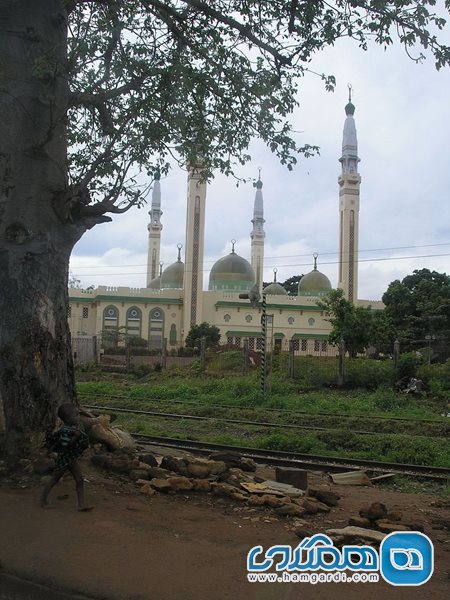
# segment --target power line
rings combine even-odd
[[[393,247],[389,247],[361,250],[359,250],[359,254],[367,252],[386,251],[406,249],[423,248],[445,246],[450,245],[450,242],[443,243]],[[146,267],[147,263],[142,263],[140,264],[134,264],[128,265],[124,264],[114,265],[90,265],[75,267],[73,268],[83,269],[108,268],[137,267]],[[265,260],[274,260],[290,258],[310,257],[312,254],[297,254],[295,255],[267,256],[266,255]],[[338,255],[338,252],[318,252],[319,256]],[[204,263],[215,263],[217,260],[205,260]],[[431,256],[446,256],[446,254],[441,255],[428,255]],[[338,264],[336,263],[327,263],[321,262],[321,264]],[[310,263],[306,265],[292,265],[293,266],[308,266]],[[362,259],[358,262],[362,262],[370,259]],[[275,266],[291,266],[291,265],[277,265]],[[381,257],[379,260],[383,260]]]
[[[358,259],[357,263],[369,262],[373,263],[378,262],[399,260],[416,259],[442,257],[450,256],[449,252],[444,254],[415,255],[396,257],[382,257],[370,259]],[[117,273],[99,273],[89,274],[77,273],[78,276],[98,277],[99,276],[109,276],[113,275],[115,276],[146,275],[146,272],[121,272]],[[279,263],[276,265],[266,265],[266,269],[273,266],[284,267],[305,267],[303,266],[311,267],[311,263],[306,263],[286,264],[280,265]],[[321,262],[321,265],[335,265],[339,264],[339,261],[330,261],[326,262]],[[206,272],[211,269],[203,269],[202,272]],[[343,261],[343,264],[348,264],[349,261]],[[134,265],[137,266],[146,266],[144,265]],[[108,268],[108,266],[104,265],[102,266]]]

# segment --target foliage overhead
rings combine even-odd
[[[253,137],[261,138],[289,170],[301,155],[308,156],[319,149],[304,142],[289,123],[289,116],[298,104],[298,81],[309,72],[309,64],[315,53],[345,37],[353,38],[364,51],[371,40],[387,48],[398,38],[409,54],[418,52],[417,47],[429,49],[438,69],[450,63],[450,48],[440,43],[434,33],[444,27],[446,21],[432,11],[436,0],[356,1],[336,0],[331,3],[321,0],[217,0],[213,3],[199,0],[64,0],[69,12],[68,65],[54,64],[46,55],[34,68],[37,77],[50,79],[62,74],[69,84],[68,128],[70,181],[74,199],[79,198],[79,210],[89,216],[90,226],[108,219],[107,212],[123,212],[133,205],[141,206],[148,189],[138,175],[144,173],[151,177],[155,170],[166,172],[173,157],[181,164],[201,164],[206,177],[211,177],[214,169],[232,175],[236,166],[251,160],[246,148]],[[333,90],[334,77],[321,74],[326,89]],[[413,60],[421,60],[423,56],[419,53]]]
[[[417,348],[417,343],[424,345],[427,341],[427,336],[432,336],[436,341],[443,340],[447,342],[450,338],[450,276],[444,273],[440,273],[426,269],[414,270],[412,274],[405,277],[402,281],[396,280],[391,283],[382,298],[386,307],[385,311],[391,320],[397,331],[399,339],[403,347]]]

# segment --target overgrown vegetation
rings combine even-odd
[[[450,462],[449,424],[447,418],[440,416],[446,409],[446,401],[441,397],[428,394],[412,395],[397,392],[386,384],[380,385],[389,364],[392,378],[392,365],[387,361],[368,361],[364,379],[359,371],[353,376],[366,384],[364,389],[309,389],[303,385],[304,381],[289,382],[283,377],[273,375],[269,380],[264,400],[260,398],[258,374],[254,373],[246,377],[214,372],[206,375],[193,373],[192,369],[176,371],[177,377],[164,372],[149,375],[145,382],[137,383],[133,375],[117,376],[108,381],[78,382],[78,392],[84,403],[162,412],[175,413],[180,416],[176,418],[120,414],[117,422],[131,431],[153,435],[210,441],[214,442],[317,454],[440,466],[448,466]],[[431,365],[426,367],[414,365],[414,374],[423,369],[424,379],[428,382],[437,381],[443,390],[448,384],[439,377],[447,375],[448,365]],[[311,382],[319,374],[311,368],[318,363],[306,358],[303,364],[309,365],[310,370],[302,369]],[[257,424],[229,423],[228,419],[257,421]],[[411,362],[407,357],[400,368],[410,372]],[[239,353],[228,353],[227,359],[232,365]],[[190,415],[206,417],[201,421],[185,418],[181,415]],[[372,378],[374,389],[369,390],[368,377]]]

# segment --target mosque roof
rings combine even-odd
[[[181,260],[181,244],[178,244],[178,258],[176,262],[171,264],[162,272],[161,279],[161,289],[183,289],[184,277],[184,264]]]
[[[302,277],[298,286],[298,296],[325,296],[332,288],[331,283],[328,277],[317,269],[317,253],[314,256],[315,261],[313,270]]]
[[[161,277],[159,276],[150,281],[148,285],[148,288],[151,289],[157,289],[157,290],[161,289]]]
[[[268,285],[263,289],[263,293],[269,295],[287,295],[287,292],[282,285],[277,282],[276,277],[277,270],[276,268],[272,271],[274,271],[274,281]]]
[[[233,243],[233,251],[228,255],[218,260],[213,266],[210,273],[208,290],[213,291],[248,292],[255,283],[255,273],[250,263],[245,259],[235,253]]]

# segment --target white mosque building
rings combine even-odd
[[[248,300],[240,299],[238,295],[248,292],[256,283],[266,296],[267,313],[271,315],[271,338],[276,348],[287,348],[289,340],[294,340],[294,348],[301,353],[314,354],[326,351],[330,325],[324,313],[317,305],[317,301],[332,289],[331,280],[317,269],[317,255],[314,255],[314,268],[300,279],[297,296],[288,296],[286,290],[276,280],[263,289],[264,247],[265,236],[262,180],[257,180],[251,233],[251,262],[236,254],[233,242],[230,254],[218,260],[211,269],[208,290],[203,290],[203,269],[205,230],[206,182],[202,181],[200,166],[192,166],[188,172],[186,235],[183,261],[181,255],[182,245],[178,244],[178,259],[160,273],[160,249],[162,228],[161,191],[159,176],[155,176],[148,229],[148,258],[146,287],[140,288],[100,286],[91,290],[69,289],[69,323],[72,335],[100,335],[103,330],[119,328],[129,336],[138,336],[148,341],[149,348],[159,349],[166,339],[168,349],[181,347],[192,325],[206,322],[219,328],[221,335],[220,343],[241,346],[247,337],[250,349],[258,350],[262,344],[261,321],[261,304],[253,308]],[[339,190],[339,229],[340,233],[338,287],[344,290],[346,298],[359,305],[381,308],[383,303],[358,300],[358,246],[360,187],[361,180],[358,170],[357,136],[354,115],[355,108],[350,99],[345,108],[346,117],[344,127],[341,159],[342,171],[338,178]]]

